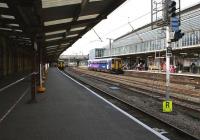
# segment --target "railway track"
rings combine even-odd
[[[152,91],[152,88],[148,89],[144,89],[141,85],[141,87],[137,86],[131,87],[131,88],[127,85],[121,83],[119,84],[118,82],[114,82],[111,80],[98,77],[94,76],[93,75],[78,71],[74,71],[80,76],[83,76],[90,79],[91,80],[97,80],[103,82],[101,83],[106,83],[112,86],[116,86],[116,85],[121,88],[123,88],[130,91],[135,93],[142,94],[141,96],[145,96],[144,95],[148,98],[153,98],[161,103],[162,103],[163,100],[165,100],[164,95],[166,93],[161,94],[160,92]],[[178,98],[172,96],[171,98],[173,101],[174,110],[178,110],[184,114],[186,114],[191,117],[194,118],[200,119],[200,105],[199,103],[195,103],[191,101],[186,100]],[[99,74],[101,73],[99,72],[98,72]],[[143,86],[145,86],[144,84]]]
[[[141,93],[147,96],[152,97],[158,100],[164,100],[165,93],[164,89],[158,89],[156,88],[157,84],[151,86],[152,84],[147,85],[149,84],[143,82],[141,83],[136,81],[125,79],[124,81],[124,76],[121,76],[116,78],[116,75],[111,75],[103,73],[97,72],[95,72],[95,74],[90,71],[74,71],[74,70],[72,71],[76,73],[79,75],[86,75],[91,78],[100,80],[109,84],[113,84],[114,83],[120,85],[120,87],[126,88],[132,91],[136,92]],[[180,98],[179,96],[181,95],[173,94],[172,92],[171,97],[172,101],[173,99],[174,104],[193,110],[195,112],[200,112],[200,104],[198,101],[196,102],[190,100],[189,97],[184,97],[184,95]],[[198,98],[197,96],[196,98]]]
[[[77,70],[86,74],[97,76],[101,78],[102,77],[108,80],[110,80],[117,81],[122,84],[128,84],[128,86],[135,86],[136,88],[136,84],[139,87],[147,88],[149,90],[150,88],[151,90],[153,86],[155,90],[160,90],[160,92],[165,91],[166,87],[165,82],[163,81],[157,81],[159,80],[155,78],[151,79],[144,79],[142,78],[119,75],[113,75],[106,73],[101,73],[93,71],[88,72],[88,70],[80,69]],[[171,84],[170,87],[171,92],[174,93],[180,94],[191,97],[198,98],[200,97],[200,91],[196,90],[193,90],[193,87],[188,86],[186,89],[186,85],[178,84]],[[172,94],[172,96],[176,96],[176,94]],[[198,99],[197,103],[199,103],[200,102]],[[121,80],[119,81],[117,80]],[[164,92],[163,94],[165,94]]]
[[[129,76],[136,77],[144,79],[149,79],[149,77],[155,78],[155,76],[157,80],[165,82],[165,80],[166,76],[164,72],[159,72],[159,73],[156,71],[149,72],[147,71],[133,71],[133,73],[129,72],[125,72],[125,74],[123,75]],[[186,76],[182,75],[177,75],[171,74],[170,77],[171,77],[170,80],[172,83],[186,85],[197,86],[198,88],[199,84],[199,77],[195,79],[193,76],[185,75]],[[151,74],[150,76],[148,75]]]
[[[91,89],[96,91],[99,94],[108,100],[115,104],[122,109],[135,116],[140,120],[142,119],[142,121],[143,121],[150,126],[154,125],[153,126],[154,127],[167,129],[166,130],[170,133],[166,134],[166,135],[170,137],[172,139],[179,139],[184,140],[182,139],[191,140],[195,139],[197,140],[198,138],[181,129],[176,126],[165,121],[156,116],[151,114],[152,113],[147,112],[142,109],[138,107],[134,106],[125,100],[118,97],[109,93],[106,91],[96,86],[95,85],[95,84],[88,83],[83,80],[80,79],[80,72],[79,74],[79,78],[73,74],[65,71],[65,73],[69,75],[77,80],[87,86]],[[93,81],[96,80],[100,81],[105,83],[105,79],[98,79],[89,75],[87,75],[87,79],[88,77],[91,81],[93,78]],[[107,84],[111,84],[112,83],[106,82]],[[156,123],[157,125],[156,127],[155,125]],[[175,136],[172,134],[176,134]],[[78,74],[77,71],[76,74]]]
[[[113,81],[109,81],[98,77],[99,78],[95,77],[91,77],[91,75],[88,75],[87,78],[97,80],[102,82],[105,83],[115,86],[116,85],[121,88],[124,88],[132,92],[133,91],[141,94],[141,93],[145,95],[146,96],[151,97],[157,100],[162,101],[165,99],[160,94],[153,91],[151,91],[138,87],[131,88],[126,85],[124,85],[120,84],[120,85],[117,83],[113,83]],[[198,104],[188,101],[187,102],[187,103],[184,102],[186,101],[175,97],[170,98],[173,100],[173,104],[175,104],[184,108],[184,109],[187,108],[188,110],[193,111],[193,113],[199,112],[200,115],[200,107],[198,107]],[[154,94],[149,94],[149,92],[152,93]]]

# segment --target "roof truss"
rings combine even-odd
[[[53,56],[59,56],[64,50],[68,48],[99,22],[103,19],[105,19],[109,13],[110,13],[126,0],[72,0],[22,0],[0,0],[0,31],[4,32],[5,35],[14,39],[20,43],[24,42],[26,44],[34,41],[39,42],[40,47],[46,49],[42,52],[49,58]]]

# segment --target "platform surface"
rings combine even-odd
[[[27,104],[27,100],[31,97],[28,93],[16,107],[0,124],[0,140],[158,140],[162,139],[156,135],[126,116],[116,109],[84,88],[65,76],[61,73],[55,68],[50,68],[48,74],[46,85],[46,93],[42,95],[38,95],[38,103],[32,104]]]

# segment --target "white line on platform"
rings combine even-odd
[[[30,87],[28,87],[19,98],[12,106],[3,116],[4,117],[0,118],[0,125],[2,122],[11,112],[22,99],[26,94],[28,92],[29,88]]]
[[[29,75],[22,78],[4,87],[0,89],[0,93],[1,92],[10,87],[22,81],[31,75],[32,75],[32,73],[30,74]]]
[[[169,139],[153,129],[147,125],[143,123],[136,118],[132,116],[126,112],[110,102],[99,95],[95,92],[90,89],[77,81],[63,72],[59,70],[61,73],[73,81],[86,89],[92,93],[96,96],[98,97],[113,107],[128,117],[142,126],[148,130],[156,135],[163,140],[171,140]]]
[[[12,86],[13,85],[17,84],[15,83],[19,83],[19,82],[24,80],[26,78],[22,78],[18,80],[0,89],[0,93],[1,92],[6,89]]]

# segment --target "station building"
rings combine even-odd
[[[95,57],[98,58],[115,57],[119,57],[123,59],[123,63],[126,69],[137,69],[138,65],[142,64],[144,70],[152,69],[156,69],[161,71],[165,71],[165,56],[166,52],[165,39],[165,28],[159,28],[152,30],[151,23],[144,26],[122,36],[114,40],[111,47],[106,47],[102,49],[101,57]],[[171,66],[174,70],[171,72],[188,73],[200,73],[200,22],[199,24],[200,18],[200,3],[195,5],[181,11],[181,24],[180,28],[185,35],[177,42],[171,43],[172,47],[173,53],[171,57]]]
[[[91,50],[90,49],[89,56],[89,60],[90,60],[103,57],[105,54],[105,52],[106,48],[96,48]]]

